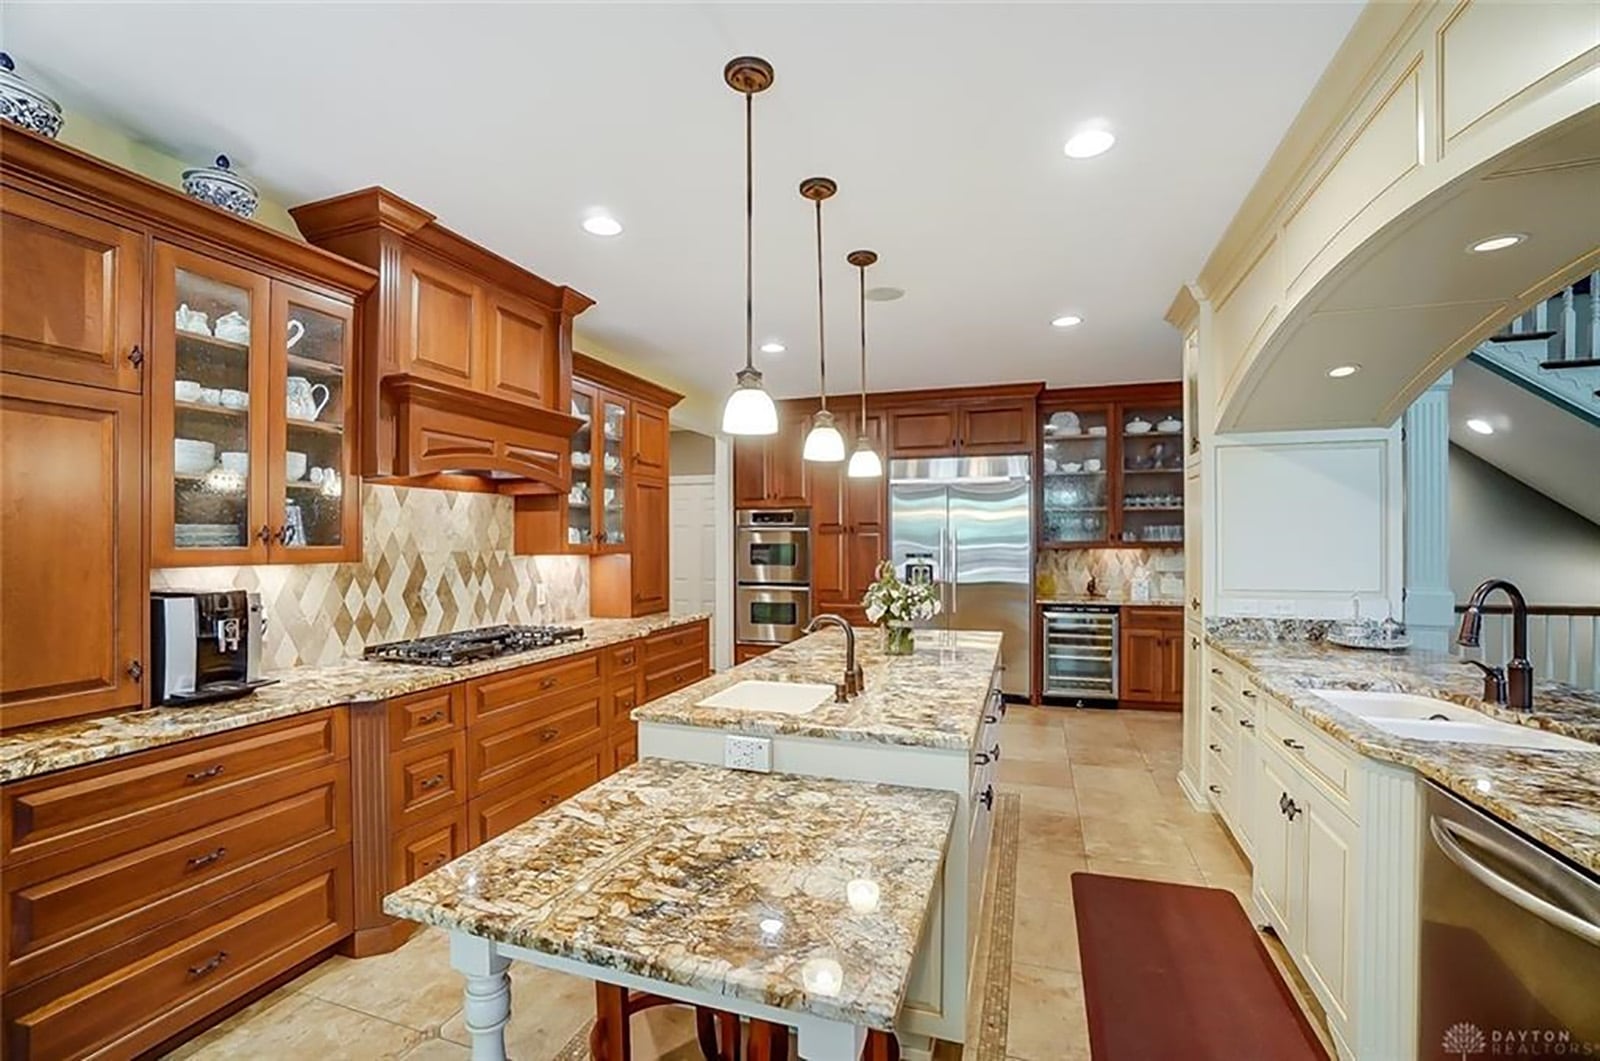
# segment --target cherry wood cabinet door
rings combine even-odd
[[[889,410],[888,415],[888,454],[897,457],[923,457],[955,454],[959,442],[960,412],[954,402],[939,406],[920,406]]]
[[[628,489],[628,518],[633,527],[631,533],[632,603],[634,616],[666,611],[670,604],[669,549],[670,521],[667,484],[663,481],[635,478]]]
[[[879,563],[888,557],[887,518],[887,460],[883,476],[872,478],[843,478],[843,514],[849,533],[844,565],[844,598],[849,605],[858,605],[869,584],[874,580]],[[883,457],[884,422],[882,415],[872,414],[867,417],[865,435]],[[847,448],[854,448],[854,437],[847,439]]]
[[[145,242],[141,234],[8,188],[0,202],[0,295],[0,365],[5,371],[135,392],[142,388],[144,267]]]
[[[549,311],[506,292],[489,289],[483,299],[485,329],[484,344],[487,391],[491,394],[530,405],[567,412],[559,407],[560,383],[559,323]]]
[[[1162,630],[1132,626],[1123,626],[1121,638],[1121,687],[1118,700],[1139,703],[1159,703],[1167,697],[1164,687],[1164,678],[1167,634]]]
[[[656,405],[635,399],[632,404],[632,462],[635,475],[663,479],[667,478],[669,467],[670,428],[668,411]]]
[[[767,457],[767,503],[782,506],[803,506],[809,504],[807,467],[802,455],[804,440],[810,426],[810,412],[780,408],[778,434],[766,439]]]
[[[971,405],[963,409],[961,415],[960,450],[967,455],[1028,453],[1033,447],[1035,426],[1037,418],[1036,408],[1032,403],[1014,402],[1015,403]]]
[[[400,339],[397,352],[401,371],[447,383],[479,388],[485,375],[481,350],[482,293],[476,284],[444,262],[409,250],[402,253],[400,275]]]
[[[737,508],[760,507],[767,503],[766,449],[769,439],[757,437],[737,436],[734,440],[733,465],[734,503]]]
[[[0,729],[141,705],[148,583],[142,556],[143,490],[143,435],[140,397],[124,392],[7,374],[0,378],[0,580],[5,600],[0,606]]]
[[[1185,665],[1183,647],[1183,635],[1168,633],[1164,644],[1162,686],[1163,700],[1181,708],[1185,681]]]
[[[815,612],[829,612],[847,599],[849,589],[847,563],[850,530],[845,507],[847,481],[844,464],[807,462],[806,469],[810,514],[810,554],[812,602]],[[847,450],[852,446],[855,429],[853,419],[848,414],[837,417],[837,426],[846,439]]]

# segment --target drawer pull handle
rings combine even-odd
[[[193,869],[200,868],[215,862],[225,857],[227,851],[226,847],[219,847],[207,853],[188,859],[186,864],[188,868]]]
[[[417,717],[417,725],[427,725],[443,721],[446,716],[446,709],[440,708]]]
[[[1215,753],[1221,754],[1222,750],[1221,745],[1214,743],[1209,743],[1208,748]]]
[[[1302,810],[1293,799],[1289,799],[1285,811],[1285,815],[1292,823]]]
[[[619,660],[623,666],[630,666],[634,664],[635,660],[635,653],[630,650],[620,655]]]
[[[427,791],[436,788],[443,784],[445,780],[445,775],[441,773],[423,779],[419,784],[420,790]]]
[[[1246,689],[1242,691],[1242,695],[1248,699],[1256,699],[1256,694],[1253,690]]]
[[[1221,709],[1218,705],[1214,704],[1210,705],[1209,709],[1212,713],[1219,714],[1223,714]]]
[[[1286,813],[1289,802],[1289,798],[1286,792],[1280,792],[1280,798],[1278,802],[1280,813]]]
[[[559,729],[553,728],[545,728],[540,730],[538,735],[541,742],[548,742],[556,738],[560,733]]]
[[[555,794],[548,794],[541,799],[541,806],[548,808],[557,802],[558,798]]]
[[[1000,720],[997,714],[987,714],[985,717],[985,724],[995,724]]]
[[[997,762],[1001,759],[1001,749],[998,743],[992,749],[986,752],[982,750],[976,754],[976,761],[978,765],[986,765]]]
[[[1209,792],[1214,794],[1221,795],[1223,791],[1221,787],[1215,784],[1211,784],[1207,786]]]
[[[1300,751],[1305,751],[1305,744],[1298,742],[1291,738],[1286,737],[1282,739],[1283,745],[1291,750]]]
[[[548,690],[556,686],[559,679],[553,676],[544,678],[540,682],[538,687],[542,690]]]
[[[1214,668],[1210,668],[1210,674],[1214,676],[1221,677],[1223,674],[1222,669],[1213,667]]]
[[[430,871],[443,863],[447,859],[445,855],[441,854],[422,860],[421,867],[425,872]]]
[[[980,797],[980,800],[986,809],[992,809],[994,800],[994,790],[992,785],[988,785]]]
[[[188,773],[185,778],[190,782],[198,782],[208,780],[223,775],[226,765],[219,763],[202,770]]]
[[[229,955],[227,951],[219,951],[218,953],[200,965],[188,967],[188,975],[192,978],[200,978],[210,974],[218,968],[228,959]]]
[[[1239,726],[1248,730],[1255,730],[1255,723],[1249,719],[1239,719]]]

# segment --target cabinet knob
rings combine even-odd
[[[558,678],[552,676],[544,678],[540,682],[538,687],[542,690],[548,690],[554,687],[558,684]]]
[[[538,734],[541,741],[547,743],[559,736],[560,730],[553,728],[544,728]]]
[[[136,659],[129,662],[126,668],[126,673],[133,682],[137,683],[141,682],[144,671],[141,661]]]
[[[1197,598],[1191,598],[1190,605],[1192,609],[1197,610],[1201,607],[1200,602]]]
[[[988,785],[980,797],[980,800],[986,809],[992,809],[994,800],[994,790],[992,785]]]
[[[297,536],[295,528],[290,525],[286,525],[278,529],[274,537],[278,544],[282,546],[288,546],[296,543]]]
[[[139,344],[135,344],[131,349],[127,356],[128,361],[137,369],[141,369],[145,358],[142,348]]]
[[[268,525],[264,524],[257,530],[255,536],[260,543],[264,546],[269,545],[273,537],[272,529]]]

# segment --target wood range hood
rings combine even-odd
[[[571,436],[582,421],[571,415],[572,320],[594,303],[582,293],[546,280],[441,226],[432,214],[379,187],[293,208],[290,212],[308,241],[378,270],[377,291],[361,305],[359,376],[362,476],[373,481],[517,494],[563,493],[569,488]]]

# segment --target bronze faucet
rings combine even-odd
[[[835,702],[843,703],[860,694],[865,687],[863,670],[856,660],[856,647],[854,630],[846,620],[834,614],[822,614],[813,618],[804,629],[805,634],[815,633],[822,625],[834,625],[843,630],[846,640],[846,655],[843,680],[835,684]]]
[[[1533,670],[1528,657],[1528,614],[1526,601],[1517,586],[1503,579],[1489,579],[1475,589],[1466,606],[1456,640],[1460,646],[1475,647],[1480,645],[1483,606],[1487,597],[1498,589],[1503,591],[1511,603],[1513,630],[1513,658],[1503,667],[1491,667],[1474,660],[1464,661],[1482,670],[1484,674],[1484,700],[1526,712],[1532,709]]]

